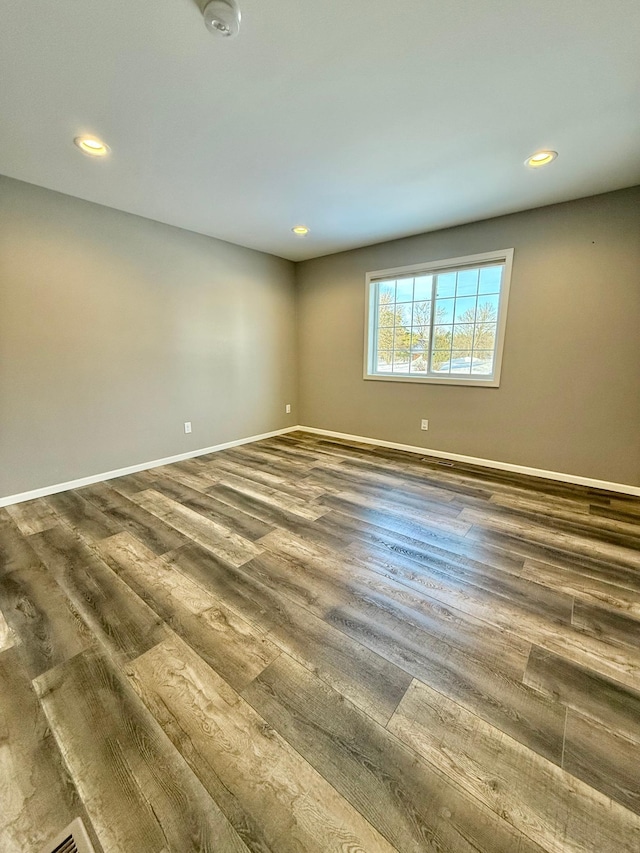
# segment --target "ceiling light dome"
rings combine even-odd
[[[241,16],[241,12],[235,0],[211,0],[204,5],[203,14],[206,27],[213,33],[220,36],[230,38],[237,36],[240,30]]]
[[[558,154],[556,151],[550,150],[541,150],[527,158],[524,164],[532,168],[538,168],[552,162],[557,158]]]
[[[103,142],[96,137],[84,136],[79,136],[74,139],[74,142],[79,149],[84,153],[96,157],[106,156],[109,152],[109,147]]]

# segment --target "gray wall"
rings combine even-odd
[[[309,261],[299,265],[300,421],[304,425],[626,484],[640,485],[640,187],[413,237]],[[362,379],[366,271],[514,247],[515,252],[501,385],[498,389],[371,381]],[[420,418],[430,418],[429,432],[419,430]]]
[[[286,261],[5,178],[0,178],[0,497],[297,424],[297,392],[294,265]],[[183,433],[183,421],[193,421],[193,435]],[[285,416],[285,403],[292,403],[294,413]]]

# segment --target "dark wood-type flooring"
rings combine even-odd
[[[423,853],[639,853],[640,845],[640,499],[457,465],[450,467],[410,454],[295,433],[0,510],[0,852],[34,853],[79,814],[101,853],[325,853]]]

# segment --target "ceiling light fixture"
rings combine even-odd
[[[525,165],[532,168],[537,168],[548,164],[557,158],[558,154],[556,151],[548,150],[542,150],[532,155],[525,161]]]
[[[310,229],[303,225],[297,225],[291,229],[294,234],[298,236],[305,236],[309,233]]]
[[[240,30],[241,18],[241,12],[235,0],[211,0],[204,5],[202,10],[206,27],[211,32],[222,37],[231,38],[237,36]]]
[[[96,157],[104,156],[109,153],[109,147],[100,140],[94,137],[81,136],[75,138],[74,142],[79,149],[84,153]]]

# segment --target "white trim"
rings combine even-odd
[[[221,444],[169,457],[34,490],[0,498],[0,507],[6,506],[81,487],[200,456],[296,431],[300,431],[373,445],[401,450],[412,453],[455,461],[557,481],[640,497],[640,487],[579,476],[470,456],[367,437],[300,425],[290,427]]]
[[[0,507],[7,506],[104,481],[208,454],[288,433],[300,429],[297,425],[228,442],[217,445],[123,468],[29,491],[0,498]]]
[[[387,447],[425,456],[429,456],[535,477],[578,485],[640,497],[640,486],[611,482],[570,474],[563,473],[481,458],[388,441],[305,426],[298,426],[299,430],[315,434],[384,447]]]
[[[514,249],[510,248],[456,258],[445,259],[382,270],[367,272],[365,276],[365,321],[363,378],[366,380],[495,388],[499,387],[501,373],[513,261]],[[476,264],[486,265],[492,262],[499,262],[505,264],[499,298],[493,373],[484,380],[481,374],[472,376],[445,374],[441,376],[434,373],[424,376],[407,374],[377,373],[374,369],[376,345],[375,340],[377,333],[374,322],[376,307],[374,303],[375,288],[371,286],[382,279],[421,273],[427,275],[450,269],[462,268]]]

